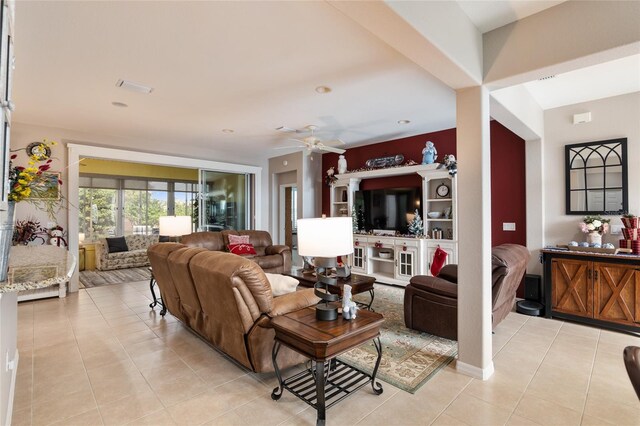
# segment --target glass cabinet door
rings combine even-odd
[[[413,249],[408,249],[406,252],[401,249],[397,251],[397,272],[399,276],[404,277],[412,277],[414,274],[414,261],[416,253]]]
[[[248,175],[204,170],[200,170],[200,188],[201,192],[200,211],[200,226],[202,231],[219,231],[227,229],[240,230],[251,229],[251,224],[249,218],[250,201],[249,192],[250,180]]]

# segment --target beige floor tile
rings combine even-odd
[[[91,394],[91,385],[86,373],[80,374],[73,374],[55,377],[55,379],[35,382],[33,386],[33,393],[32,395],[34,404],[43,404],[50,400],[60,398],[65,398],[71,394],[80,391]]]
[[[32,426],[32,413],[30,405],[29,407],[18,410],[14,408],[14,411],[12,412],[11,425],[14,426]]]
[[[151,387],[158,396],[164,406],[168,407],[179,402],[187,400],[208,390],[207,384],[194,373],[188,374],[167,380],[165,377],[155,377],[147,379]]]
[[[127,425],[140,426],[168,426],[181,425],[185,423],[178,423],[174,421],[167,410],[163,409],[158,411],[153,412],[131,422]]]
[[[619,425],[635,425],[640,424],[640,403],[634,407],[629,405],[614,402],[609,399],[606,399],[589,395],[586,404],[584,414],[612,423]]]
[[[141,418],[151,413],[159,411],[164,408],[157,396],[151,390],[139,391],[118,400],[98,406],[105,425],[119,425],[128,423]]]
[[[235,411],[229,411],[214,419],[207,422],[202,425],[204,426],[248,426],[238,415]],[[301,425],[315,425],[315,418],[313,422],[295,423]],[[284,425],[282,426],[289,424],[285,422],[280,425]],[[255,426],[262,425],[259,424]]]
[[[97,408],[95,408],[90,410],[72,417],[68,418],[52,424],[52,426],[96,426],[104,424],[101,416]]]
[[[588,392],[590,396],[628,405],[635,407],[639,406],[638,398],[628,377],[614,376],[598,376],[594,375],[591,379]]]
[[[92,393],[84,391],[81,391],[68,394],[65,398],[57,398],[44,400],[42,403],[33,403],[33,425],[43,425],[70,418],[96,407],[96,403]]]
[[[83,362],[87,370],[89,370],[112,364],[121,361],[128,360],[129,356],[122,347],[112,347],[101,352],[93,352],[82,356]]]
[[[441,415],[437,417],[435,421],[430,425],[435,426],[467,426],[470,424],[465,422],[464,422],[448,415],[446,414],[441,414]]]
[[[193,374],[193,370],[185,363],[181,359],[177,358],[175,359],[171,359],[161,364],[157,364],[151,367],[147,368],[143,366],[138,369],[144,377],[151,383],[156,378],[161,378],[165,380],[170,380],[184,376]]]
[[[472,396],[463,393],[450,404],[443,413],[469,424],[480,425],[505,425],[511,414],[510,410],[503,409]]]
[[[207,366],[197,369],[196,374],[209,386],[215,387],[247,375],[247,371],[231,363],[227,360],[221,357],[212,360]]]
[[[203,392],[203,393],[168,407],[166,411],[170,414],[171,418],[178,424],[185,425],[198,425],[209,421],[233,409],[220,400],[216,394],[209,392]]]
[[[134,323],[140,323],[140,318],[133,313],[129,315],[124,316],[120,316],[113,318],[106,318],[107,323],[112,327],[117,327]]]
[[[576,373],[575,370],[560,370],[555,368],[545,370],[541,370],[535,375],[526,391],[527,395],[541,398],[578,412],[582,412],[585,404],[589,382],[589,377],[583,373]]]
[[[508,426],[533,426],[539,425],[543,424],[539,422],[535,422],[529,419],[513,414],[509,419],[507,423],[505,424]]]
[[[366,425],[422,425],[429,424],[433,421],[442,413],[455,397],[455,396],[448,397],[429,390],[428,392],[419,396],[410,394],[405,392],[398,392],[374,410],[360,421],[359,424]],[[306,410],[296,416],[303,419],[310,418],[311,413]],[[332,409],[327,412],[331,424],[331,419],[340,420],[331,417]],[[302,424],[295,421],[285,423],[288,424]],[[315,411],[313,411],[313,420],[315,423]],[[433,395],[438,395],[438,397],[430,397]],[[348,400],[342,402],[348,404]],[[421,391],[427,386],[425,384]]]
[[[581,426],[606,426],[611,425],[620,426],[615,423],[612,423],[595,417],[584,414],[583,413],[582,423],[581,421]]]
[[[496,406],[508,410],[512,410],[516,407],[524,392],[527,386],[528,382],[519,379],[510,375],[504,374],[500,371],[496,371],[492,377],[485,381],[475,379],[463,390],[463,395],[470,395]]]
[[[140,331],[119,336],[117,338],[124,347],[128,347],[132,345],[146,341],[151,340],[158,338],[158,336],[150,330],[148,329]]]
[[[558,425],[567,426],[580,424],[582,413],[577,411],[572,410],[550,401],[530,395],[525,392],[525,394],[513,414],[536,422],[540,422],[545,425]]]

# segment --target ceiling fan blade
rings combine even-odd
[[[338,139],[327,141],[323,141],[323,144],[327,146],[342,146],[347,144],[339,138]]]
[[[326,146],[323,144],[318,144],[317,146],[319,150],[336,153],[339,154],[344,154],[346,151],[343,149],[332,147]]]
[[[280,150],[281,149],[287,149],[302,148],[306,148],[306,146],[304,145],[298,145],[296,146],[289,146],[273,147],[272,149]]]

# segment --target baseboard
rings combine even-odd
[[[12,418],[12,415],[16,384],[19,359],[19,352],[16,347],[15,354],[13,359],[14,363],[11,375],[11,381],[8,396],[8,404],[6,416],[6,425],[9,426],[13,423],[11,422]]]
[[[456,370],[461,373],[483,381],[489,379],[493,375],[494,371],[494,365],[492,360],[487,367],[481,368],[468,364],[462,362],[457,359],[456,366]]]

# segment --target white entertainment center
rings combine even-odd
[[[355,194],[359,189],[362,180],[407,175],[415,173],[422,177],[422,205],[419,209],[423,219],[425,238],[418,238],[364,234],[354,234],[354,252],[350,259],[353,272],[373,276],[380,282],[406,286],[413,275],[430,275],[430,268],[435,250],[439,247],[448,253],[446,263],[457,263],[457,200],[456,179],[451,177],[445,168],[437,168],[440,164],[405,166],[355,172],[336,175],[337,179],[330,189],[331,216],[351,216],[355,200]],[[429,218],[428,212],[440,212],[440,218]],[[437,188],[441,189],[439,196]]]

